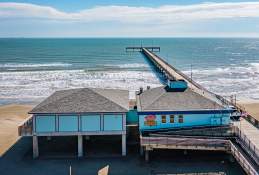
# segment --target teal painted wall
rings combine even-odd
[[[81,127],[82,125],[82,131],[100,131],[101,129],[101,121],[100,117],[102,116],[99,115],[82,115],[81,118],[81,123],[82,121]]]
[[[55,114],[51,115],[39,115],[35,116],[35,126],[36,132],[40,133],[45,132],[78,132],[79,130],[79,116],[77,115],[59,115],[57,116],[57,120],[58,124],[56,129],[56,119]],[[93,114],[89,115],[81,115],[81,130],[79,131],[86,131],[84,132],[91,131],[101,131],[99,132],[106,131],[122,131],[124,127],[123,126],[123,115],[121,114],[108,114],[101,116],[101,114]],[[103,121],[102,119],[103,116]]]
[[[122,122],[122,115],[112,115],[108,114],[110,115],[104,115],[104,130],[106,131],[110,131],[121,130],[123,129],[122,125],[123,127]]]
[[[129,111],[126,116],[127,125],[128,124],[138,124],[138,117],[137,110],[129,110]]]
[[[78,131],[78,116],[70,115],[71,116],[65,115],[67,116],[58,116],[59,118],[59,131],[61,132],[74,131]]]
[[[177,89],[186,89],[188,86],[186,82],[184,81],[172,81],[168,80],[168,84],[170,88]]]
[[[139,126],[140,130],[158,129],[169,128],[187,127],[202,126],[212,126],[225,125],[229,124],[230,120],[230,115],[228,114],[188,114],[184,115],[183,113],[183,123],[179,123],[178,118],[179,115],[174,115],[175,117],[174,123],[170,123],[170,115],[166,115],[166,123],[162,123],[161,115],[156,115],[156,120],[155,118],[156,124],[155,126],[148,126],[144,124],[146,115],[139,115]]]
[[[35,116],[35,124],[36,124],[35,126],[36,132],[54,132],[55,130],[55,115],[51,116]]]

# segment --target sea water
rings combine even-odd
[[[151,68],[144,56],[138,52],[125,52],[125,47],[130,46],[161,46],[161,52],[156,53],[168,62],[185,73],[199,83],[209,90],[222,95],[236,95],[238,99],[259,100],[259,39],[229,38],[123,38],[74,38],[64,39],[60,38],[56,39],[25,39],[21,38],[13,39],[4,38],[0,40],[0,104],[19,103],[37,103],[48,96],[55,91],[63,89],[88,87],[99,88],[109,88],[126,89],[130,91],[130,98],[134,98],[134,91],[141,87],[146,88],[146,86],[156,87],[162,85],[162,82]]]

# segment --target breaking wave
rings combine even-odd
[[[48,96],[52,93],[57,90],[72,88],[90,87],[95,88],[105,88],[126,89],[130,91],[130,98],[134,98],[134,92],[140,88],[138,87],[145,87],[147,86],[156,87],[161,85],[159,81],[153,73],[149,71],[104,71],[90,72],[82,70],[59,70],[55,71],[34,71],[12,72],[0,72],[0,95],[1,103],[5,103],[8,101],[13,101],[17,100],[24,101],[38,101]]]
[[[0,64],[0,68],[31,68],[46,67],[67,67],[72,65],[73,64],[63,63],[44,63],[40,64],[38,63],[34,64],[28,63],[8,63],[4,64]]]
[[[229,95],[237,95],[237,98],[241,100],[244,99],[248,99],[259,100],[259,63],[247,63],[249,64],[244,64],[240,66],[230,65],[232,66],[227,67],[211,69],[196,69],[192,71],[193,79],[211,91],[219,94],[228,96]],[[191,71],[183,71],[188,75],[190,75]]]

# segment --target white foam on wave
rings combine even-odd
[[[0,64],[0,68],[30,68],[45,67],[67,67],[72,65],[73,64],[63,63],[34,63],[36,64],[28,63],[7,63],[3,64]]]
[[[0,72],[0,99],[12,99],[24,101],[39,99],[41,99],[48,96],[52,93],[57,90],[72,88],[92,87],[93,88],[106,88],[125,89],[130,91],[130,98],[134,98],[134,91],[138,90],[140,86],[141,87],[149,86],[154,87],[161,86],[160,82],[152,72],[146,71],[105,71],[89,72],[82,70],[62,70],[58,71],[34,71],[12,72]]]
[[[48,96],[52,93],[57,90],[72,88],[92,87],[93,88],[106,88],[125,89],[130,91],[130,98],[134,98],[134,91],[138,90],[141,87],[149,86],[154,87],[161,86],[161,84],[154,73],[150,71],[134,70],[95,71],[73,70],[57,70],[53,71],[34,71],[0,72],[0,104],[2,100],[17,101],[37,101]],[[236,94],[238,99],[250,99],[259,100],[259,63],[248,63],[239,66],[231,65],[228,67],[209,69],[195,69],[192,71],[193,75],[193,79],[211,91],[223,95],[232,95]],[[186,74],[190,76],[190,71],[185,71]]]
[[[135,63],[131,63],[129,64],[119,64],[115,65],[117,64],[113,65],[108,64],[110,65],[105,65],[107,66],[111,66],[121,68],[143,68],[141,67],[146,68],[149,66],[147,64]]]
[[[253,41],[255,42],[250,42],[250,43],[243,46],[245,49],[254,50],[259,50],[259,42],[257,41]]]
[[[249,63],[238,66],[232,65],[229,67],[209,69],[196,69],[192,71],[193,79],[211,91],[219,94],[228,96],[229,95],[237,95],[237,98],[242,99],[246,99],[259,100],[259,63]],[[185,71],[186,75],[190,75],[190,71]]]

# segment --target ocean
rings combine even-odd
[[[221,95],[236,95],[239,100],[259,100],[259,39],[229,38],[118,38],[101,38],[39,39],[13,39],[2,38],[0,41],[0,104],[9,104],[14,103],[29,104],[33,104],[37,103],[48,96],[56,90],[85,87],[126,89],[130,90],[130,97],[134,99],[134,91],[141,87],[146,88],[146,86],[156,87],[162,85],[162,81],[157,76],[148,63],[144,56],[138,52],[125,52],[125,47],[130,46],[161,46],[161,52],[156,53],[174,66],[190,76],[192,71],[192,78],[209,90]]]

